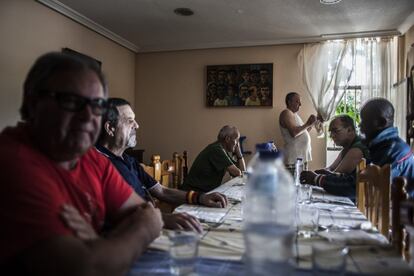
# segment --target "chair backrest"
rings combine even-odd
[[[166,187],[173,188],[178,188],[183,182],[188,173],[187,151],[184,151],[182,157],[176,152],[173,153],[173,158],[161,161],[160,155],[152,155],[150,165],[141,164],[145,171],[157,181],[161,184]]]
[[[404,227],[403,244],[402,250],[404,255],[403,255],[406,261],[409,262],[411,267],[414,267],[414,244],[412,244],[414,232],[414,199],[411,198],[401,202],[400,207],[400,215],[401,223]]]
[[[392,243],[402,257],[406,258],[406,253],[408,253],[406,239],[407,236],[404,230],[403,224],[401,218],[401,206],[402,202],[408,199],[408,194],[406,190],[407,181],[406,181],[405,177],[398,177],[393,180],[393,183],[391,189],[392,213]]]
[[[366,215],[365,204],[365,188],[366,178],[365,176],[360,174],[366,167],[366,159],[362,158],[358,165],[356,169],[356,203],[359,210]]]
[[[148,174],[152,177],[157,181],[160,182],[161,178],[161,168],[160,155],[152,155],[151,159],[151,163],[150,165],[146,165],[142,163],[140,164]]]
[[[188,174],[188,166],[187,151],[184,151],[182,156],[180,155],[176,152],[173,153],[173,158],[175,169],[174,167],[175,171],[173,182],[174,188],[178,188],[184,181]]]
[[[371,221],[385,237],[389,238],[389,229],[390,223],[389,219],[390,215],[390,188],[391,184],[390,165],[387,164],[380,168],[379,166],[372,164],[368,164],[364,170],[360,172],[360,179],[364,181],[364,188],[365,214],[370,222]]]
[[[173,153],[173,158],[170,160],[163,160],[161,163],[161,184],[167,187],[177,189],[183,182],[188,173],[188,168],[187,151],[184,151],[182,156],[176,152]]]

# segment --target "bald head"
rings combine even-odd
[[[387,100],[383,98],[376,98],[369,101],[362,107],[361,112],[361,131],[365,134],[367,139],[371,140],[380,132],[386,128],[393,126],[394,122],[394,108],[392,104]]]

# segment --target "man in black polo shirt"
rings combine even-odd
[[[164,187],[144,171],[134,158],[124,153],[125,149],[136,146],[136,131],[139,127],[135,119],[135,115],[131,108],[130,104],[126,100],[118,98],[108,98],[109,110],[102,119],[102,128],[98,143],[96,147],[101,153],[108,157],[131,187],[143,198],[148,201],[152,195],[162,201],[173,204],[179,204],[190,203],[203,205],[211,207],[224,207],[228,204],[225,196],[218,193],[205,194],[192,191],[186,192],[174,189]],[[166,228],[177,229],[195,230],[201,232],[202,230],[200,223],[196,218],[186,213],[172,214],[163,213],[162,215]]]

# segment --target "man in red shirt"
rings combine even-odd
[[[101,117],[107,110],[107,92],[104,78],[96,64],[69,55],[58,53],[49,53],[39,58],[30,70],[24,84],[24,92],[21,113],[23,122],[14,127],[6,128],[0,135],[0,178],[3,182],[0,186],[0,220],[2,224],[0,231],[0,271],[6,275],[27,274],[46,275],[121,275],[126,273],[133,262],[159,234],[163,225],[159,210],[136,195],[107,159],[98,153],[93,147],[100,132]],[[85,243],[83,233],[101,233],[104,219],[108,219],[116,228],[104,238],[96,237]],[[82,228],[67,224],[77,221],[67,219],[68,210],[77,211],[93,230],[82,232]]]

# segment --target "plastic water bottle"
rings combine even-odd
[[[303,159],[302,158],[298,158],[296,159],[295,168],[294,176],[295,184],[296,186],[300,186],[300,176],[302,172],[304,167],[303,163]]]
[[[256,152],[255,154],[249,162],[248,162],[246,170],[248,175],[250,175],[253,171],[254,167],[255,167],[257,162],[259,158],[259,153],[263,151],[269,152],[276,151],[277,151],[276,146],[275,146],[273,141],[268,141],[270,142],[264,143],[256,144]]]
[[[246,199],[244,211],[243,231],[246,250],[245,257],[248,273],[248,275],[291,275],[293,268],[293,245],[295,229],[295,186],[291,176],[284,167],[280,152],[260,152],[258,160],[252,174],[249,178],[246,188]]]

